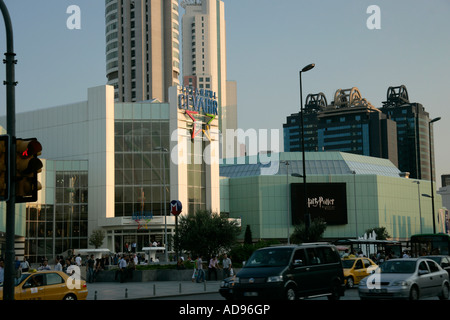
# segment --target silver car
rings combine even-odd
[[[449,290],[450,286],[448,273],[444,270],[433,260],[421,257],[423,258],[397,259],[389,260],[385,262],[372,274],[362,280],[359,284],[359,295],[361,299],[405,299],[416,300],[420,298],[437,296],[442,300],[447,300],[449,297]]]

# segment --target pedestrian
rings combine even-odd
[[[94,279],[94,263],[95,265],[94,255],[91,255],[89,259],[87,261],[87,266],[86,264],[87,272],[87,281],[88,283],[92,283]]]
[[[55,259],[57,263],[56,263],[55,267],[55,271],[61,271],[63,270],[61,262],[57,257],[56,259]]]
[[[218,263],[217,257],[214,255],[213,255],[210,260],[208,268],[208,280],[211,280],[211,275],[212,273],[215,275],[215,279],[217,282],[217,269],[219,268]]]
[[[223,272],[223,279],[225,279],[231,276],[231,272],[232,264],[231,260],[227,255],[225,252],[224,257],[222,262]]]
[[[197,262],[197,268],[198,272],[197,279],[196,278],[197,283],[202,282],[205,280],[205,273],[203,269],[202,261],[201,256],[199,256]]]
[[[81,255],[79,253],[75,259],[75,261],[78,267],[81,267],[82,261]]]
[[[198,275],[197,265],[198,261],[198,258],[194,260],[194,268],[192,276],[192,282],[196,282],[195,281]]]
[[[119,262],[119,279],[121,283],[125,282],[126,278],[126,274],[127,262],[124,256],[122,256]]]
[[[48,261],[46,260],[44,260],[42,265],[37,269],[40,271],[51,270],[51,268],[48,264]]]
[[[28,272],[30,267],[30,266],[26,258],[24,256],[23,259],[21,263],[21,267],[23,272]]]
[[[93,274],[93,281],[95,282],[97,278],[97,276],[103,268],[101,259],[97,258],[95,264]]]

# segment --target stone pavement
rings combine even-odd
[[[211,293],[219,293],[220,281],[206,281],[202,283],[198,283],[190,281],[152,281],[150,282],[127,282],[123,283],[117,282],[103,282],[87,283],[88,293],[87,300],[123,300],[146,299],[196,294]]]

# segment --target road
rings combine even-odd
[[[175,296],[170,297],[152,298],[151,300],[203,300],[207,301],[216,300],[225,301],[225,299],[217,292],[218,293],[213,293],[193,295]],[[349,289],[345,291],[345,296],[340,298],[342,299],[340,300],[360,300],[359,297],[357,289]],[[315,298],[307,299],[309,300],[328,300],[327,297],[317,297]]]

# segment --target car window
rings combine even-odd
[[[426,261],[421,261],[423,262],[420,262],[419,266],[419,270],[424,271],[429,271],[427,266],[425,262]]]
[[[361,260],[357,260],[355,265],[355,269],[362,269],[363,267],[362,261]]]
[[[321,263],[321,260],[318,254],[314,248],[307,248],[306,251],[308,259],[309,266],[310,265],[316,265]]]
[[[433,273],[434,272],[439,272],[440,270],[437,264],[433,261],[427,261],[429,267],[431,272]]]
[[[305,251],[303,249],[299,249],[295,251],[293,259],[293,263],[297,264],[298,265],[305,265],[306,261],[305,255]]]
[[[64,280],[59,274],[55,273],[49,273],[45,276],[47,276],[47,285],[51,285],[64,283],[65,282]]]
[[[323,259],[324,260],[323,263],[334,263],[339,262],[340,258],[338,252],[336,251],[331,247],[322,247],[317,249],[319,249],[319,251],[321,251]]]
[[[42,274],[38,275],[34,275],[32,276],[25,282],[24,287],[32,288],[37,287],[44,285],[44,275]]]
[[[363,262],[365,268],[369,268],[371,265],[370,261],[366,259],[364,259]]]

